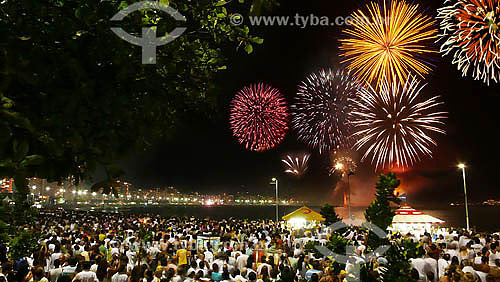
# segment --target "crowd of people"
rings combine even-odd
[[[30,231],[42,234],[38,249],[29,256],[13,262],[9,257],[8,246],[0,246],[0,259],[1,263],[0,282],[9,281],[29,282],[33,281],[52,282],[78,281],[83,282],[109,281],[114,282],[199,282],[203,281],[224,282],[261,282],[276,281],[291,282],[298,281],[329,282],[348,281],[354,265],[348,262],[343,270],[335,271],[328,257],[316,257],[304,246],[310,241],[325,243],[330,237],[327,226],[317,226],[308,230],[291,230],[282,225],[278,226],[270,221],[249,221],[232,219],[216,220],[193,218],[164,217],[153,215],[132,215],[60,210],[42,211],[34,225],[27,227]],[[442,229],[433,233],[413,233],[392,235],[392,239],[405,238],[420,242],[425,255],[411,260],[413,268],[410,275],[417,281],[479,281],[483,282],[500,281],[500,242],[498,234],[462,233]],[[360,231],[352,230],[345,233],[345,237],[356,243],[356,258],[363,261],[366,249],[366,234]],[[388,262],[382,255],[375,259],[376,270],[382,273]]]

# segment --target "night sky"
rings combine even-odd
[[[142,187],[156,187],[175,186],[181,191],[198,191],[202,193],[229,192],[247,192],[272,196],[274,191],[268,180],[277,176],[280,181],[280,193],[321,202],[340,203],[342,194],[334,192],[338,179],[327,175],[331,156],[309,151],[306,146],[298,142],[295,133],[290,130],[281,145],[271,151],[262,153],[248,152],[233,139],[229,126],[229,103],[239,89],[249,84],[262,81],[279,88],[291,104],[299,82],[312,72],[325,68],[339,66],[339,38],[342,27],[275,27],[253,27],[253,32],[265,39],[264,45],[254,47],[254,53],[247,55],[240,51],[230,55],[229,69],[218,76],[216,97],[218,101],[217,111],[209,117],[204,113],[188,111],[184,120],[168,141],[161,142],[141,154],[134,154],[123,161],[127,174],[125,178]],[[446,128],[448,135],[435,137],[438,142],[433,159],[426,159],[408,170],[396,172],[408,194],[409,203],[420,205],[439,205],[463,198],[462,177],[456,166],[461,161],[466,162],[470,201],[481,201],[491,198],[500,199],[497,176],[500,171],[500,150],[498,144],[498,135],[500,85],[493,82],[489,87],[469,76],[463,78],[449,56],[442,58],[436,54],[436,69],[427,78],[428,85],[424,90],[425,98],[440,95],[445,103],[443,109],[449,113]],[[299,1],[283,0],[280,6],[272,11],[271,15],[306,15],[327,16],[333,19],[338,16],[347,16],[353,11],[363,6],[368,1],[339,1],[327,0]],[[353,204],[366,204],[372,199],[376,177],[375,168],[368,163],[358,165],[358,173],[351,178],[353,185]],[[309,170],[303,178],[299,179],[286,175],[280,160],[287,152],[312,152]],[[427,9],[425,13],[434,16],[442,1],[426,0],[417,2]]]

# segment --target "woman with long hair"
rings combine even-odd
[[[107,276],[107,272],[109,265],[106,259],[101,259],[98,263],[97,272],[96,270],[96,275],[100,282],[101,281],[105,281],[103,282],[109,281],[109,278]]]
[[[136,265],[133,269],[129,278],[128,277],[128,282],[142,282],[142,268],[140,265]]]

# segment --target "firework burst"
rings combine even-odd
[[[367,5],[365,10],[358,10],[351,15],[353,20],[351,26],[343,31],[347,38],[341,40],[342,62],[358,77],[362,80],[379,87],[383,78],[387,78],[391,81],[405,81],[410,74],[417,75],[422,78],[432,70],[431,65],[427,59],[429,54],[438,52],[429,47],[437,37],[436,22],[419,11],[419,5],[411,5],[403,0],[389,0],[390,6],[384,1],[382,8],[378,3],[373,2]]]
[[[299,86],[298,93],[292,106],[292,125],[298,134],[299,140],[308,144],[311,148],[318,149],[320,153],[333,151],[350,145],[350,137],[352,127],[348,121],[348,115],[352,109],[352,101],[357,95],[360,87],[356,80],[346,72],[340,70],[336,71],[330,70],[322,70],[317,73],[313,73],[304,81]]]
[[[333,164],[330,170],[330,175],[332,175],[336,173],[342,174],[343,177],[345,173],[351,174],[355,173],[357,169],[357,165],[355,161],[352,158],[344,156],[345,157],[340,157],[336,158],[333,160]]]
[[[287,173],[296,176],[301,176],[307,171],[308,167],[308,163],[310,156],[309,154],[299,154],[295,155],[288,155],[281,161],[284,163],[285,167],[285,173]]]
[[[439,35],[440,39],[444,40],[441,49],[441,54],[446,55],[453,53],[454,58],[452,63],[457,65],[465,77],[471,67],[474,80],[481,80],[489,85],[491,79],[498,83],[500,79],[500,0],[458,0],[455,4],[438,9],[438,18],[441,22],[440,23],[441,34]]]
[[[426,85],[420,85],[419,80],[411,76],[405,83],[391,83],[386,80],[381,86],[379,92],[371,86],[361,91],[360,99],[355,101],[356,109],[352,114],[352,121],[356,128],[353,135],[357,141],[353,148],[364,152],[363,160],[371,155],[371,161],[378,168],[393,168],[398,167],[405,168],[420,160],[422,155],[432,157],[431,148],[437,144],[430,134],[435,133],[445,134],[444,123],[447,113],[434,111],[441,103],[438,96],[425,100],[421,99],[421,91]]]
[[[244,88],[236,95],[231,104],[230,123],[233,134],[237,139],[239,143],[244,145],[248,150],[257,151],[265,151],[273,148],[283,140],[288,129],[288,112],[285,100],[281,93],[276,89],[264,84],[255,84]]]

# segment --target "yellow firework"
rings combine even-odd
[[[428,46],[437,38],[436,21],[420,12],[418,5],[412,5],[400,0],[384,1],[382,8],[378,3],[373,2],[367,5],[364,10],[358,10],[351,15],[350,26],[342,32],[347,37],[341,40],[342,62],[360,79],[379,87],[385,77],[391,81],[405,81],[411,73],[423,77],[433,69],[427,59],[430,53],[439,53]]]

